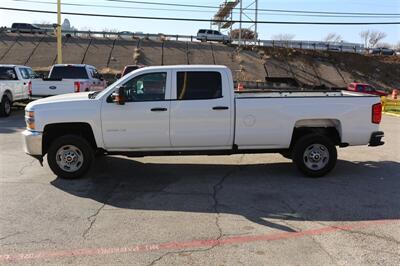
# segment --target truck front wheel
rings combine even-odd
[[[54,140],[51,144],[48,151],[47,157],[48,163],[53,173],[62,178],[69,179],[75,179],[83,176],[89,170],[94,158],[94,152],[89,143],[83,138],[79,136],[73,135],[65,135]]]
[[[0,109],[0,116],[4,117],[8,117],[11,113],[12,102],[11,101],[7,95],[4,95],[2,99],[1,98]]]
[[[330,139],[322,135],[315,134],[312,134],[301,137],[296,143],[294,147],[292,157],[299,170],[304,174],[309,177],[315,178],[324,176],[331,171],[334,167],[336,163],[337,159],[337,151],[335,146]]]

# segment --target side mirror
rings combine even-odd
[[[112,98],[113,102],[117,104],[118,105],[125,105],[125,87],[121,86],[122,87],[118,87],[117,91],[112,94]]]

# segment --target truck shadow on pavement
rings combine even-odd
[[[313,179],[302,177],[292,164],[288,162],[265,164],[237,165],[221,164],[195,164],[179,163],[179,156],[176,163],[142,163],[119,157],[106,157],[98,160],[88,178],[77,180],[65,180],[58,178],[51,182],[55,187],[73,195],[91,199],[110,206],[127,209],[138,210],[215,213],[240,215],[258,224],[290,232],[297,231],[284,221],[294,220],[298,221],[335,222],[362,221],[400,218],[400,163],[391,161],[371,162],[356,162],[340,161],[332,173],[323,178]],[[218,162],[218,155],[214,161]]]

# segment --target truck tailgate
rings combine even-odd
[[[51,96],[69,93],[73,93],[74,91],[74,80],[70,80],[66,79],[59,81],[36,79],[38,80],[32,80],[32,96],[35,97]]]

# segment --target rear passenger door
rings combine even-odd
[[[170,121],[170,137],[172,147],[177,149],[181,148],[192,149],[231,149],[233,141],[233,107],[231,101],[231,95],[224,95],[228,88],[223,89],[223,84],[229,84],[224,72],[214,71],[175,70],[173,73],[173,92],[171,104]]]

